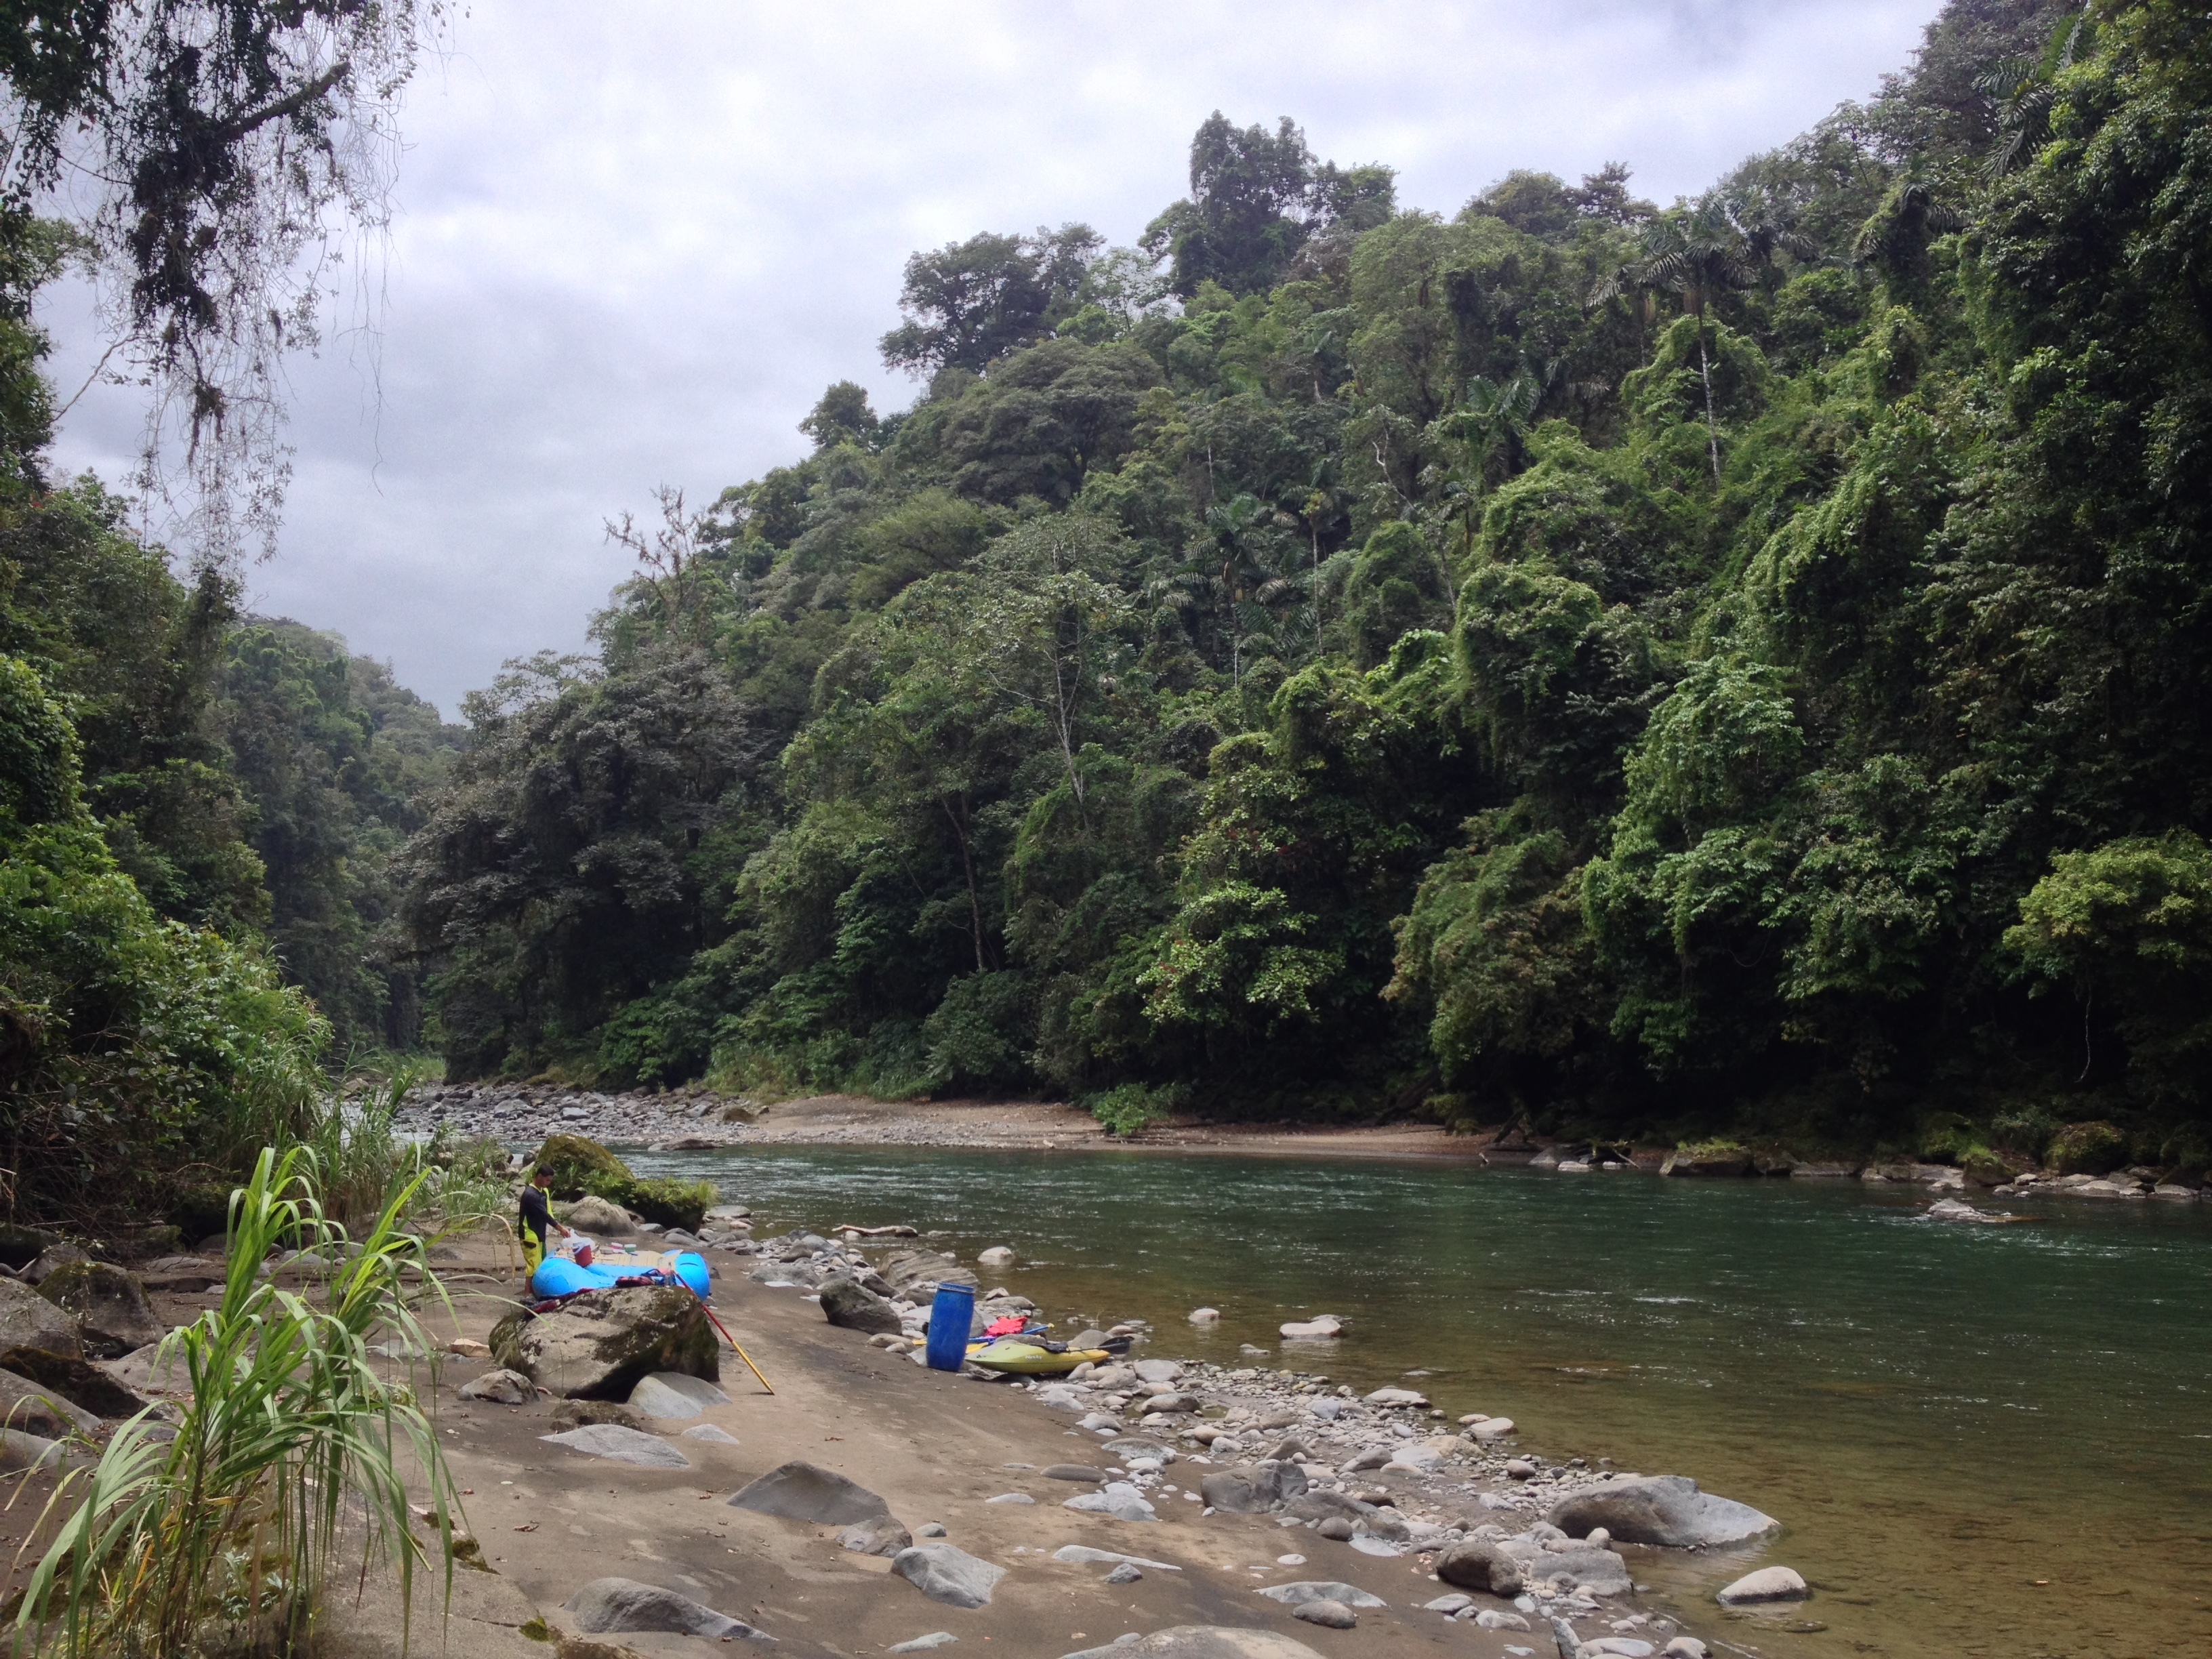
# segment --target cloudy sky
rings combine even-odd
[[[511,656],[582,645],[585,622],[624,569],[601,524],[669,483],[699,502],[805,450],[794,426],[831,380],[860,379],[885,410],[911,402],[915,388],[876,360],[908,252],[975,234],[1083,219],[1123,244],[1183,190],[1190,132],[1216,106],[1243,125],[1291,114],[1323,158],[1395,166],[1401,204],[1448,212],[1513,166],[1576,176],[1620,158],[1656,200],[1696,190],[1745,155],[1783,141],[1906,62],[1937,0],[1178,0],[1178,4],[702,0],[475,0],[444,60],[428,63],[408,94],[396,219],[374,272],[375,329],[342,332],[294,369],[295,472],[279,555],[248,572],[254,608],[338,630],[448,713]],[[96,389],[71,410],[58,445],[63,466],[125,477],[140,416],[128,391]],[[72,390],[100,350],[85,295],[62,289],[47,307],[58,384]]]

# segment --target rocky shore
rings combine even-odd
[[[543,1085],[433,1084],[411,1091],[400,1109],[401,1128],[422,1137],[441,1132],[522,1148],[554,1132],[577,1133],[617,1148],[678,1151],[800,1145],[902,1146],[1040,1151],[1121,1149],[1341,1157],[1449,1158],[1497,1167],[1526,1166],[1569,1176],[1639,1171],[1685,1178],[1781,1178],[1920,1187],[1939,1196],[1978,1189],[1996,1197],[2201,1202],[2203,1175],[2137,1165],[2098,1173],[2046,1170],[2018,1160],[1945,1164],[1891,1160],[1805,1159],[1729,1144],[1671,1149],[1527,1140],[1508,1134],[1454,1135],[1434,1125],[1407,1123],[1353,1127],[1172,1123],[1149,1129],[1139,1143],[1113,1140],[1090,1115],[1066,1103],[1024,1101],[887,1103],[842,1095],[771,1103],[696,1089],[605,1093]]]

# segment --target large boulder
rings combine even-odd
[[[534,1168],[548,1170],[552,1176],[551,1195],[560,1199],[579,1199],[597,1189],[610,1188],[625,1189],[635,1178],[627,1165],[608,1148],[585,1136],[557,1133],[548,1136],[532,1159]]]
[[[495,1363],[520,1373],[558,1395],[583,1399],[625,1400],[642,1378],[654,1372],[678,1372],[714,1382],[719,1379],[719,1346],[703,1305],[687,1288],[674,1285],[620,1287],[580,1293],[541,1316],[520,1311],[502,1320],[490,1334]]]
[[[1224,1626],[1182,1626],[1154,1632],[1133,1643],[1117,1643],[1066,1655],[1063,1659],[1322,1659],[1316,1650],[1285,1635],[1266,1630]]]
[[[1434,1569],[1440,1580],[1464,1589],[1478,1590],[1501,1596],[1518,1595],[1523,1586],[1521,1564],[1495,1543],[1486,1540],[1470,1539],[1449,1547],[1437,1557]]]
[[[1702,1492],[1694,1480],[1675,1474],[1621,1480],[1574,1493],[1554,1504],[1546,1519],[1577,1539],[1601,1526],[1617,1541],[1687,1549],[1736,1543],[1769,1536],[1780,1530],[1780,1522],[1747,1504]]]
[[[126,1270],[100,1262],[80,1261],[58,1268],[40,1285],[37,1294],[68,1316],[76,1327],[82,1352],[90,1358],[114,1359],[165,1336],[167,1327],[156,1313],[141,1282]],[[37,1344],[55,1352],[67,1352],[51,1344]]]
[[[873,1334],[899,1334],[903,1328],[899,1316],[889,1302],[848,1277],[839,1275],[823,1280],[818,1288],[821,1310],[829,1324]]]
[[[84,1345],[77,1335],[77,1322],[27,1285],[21,1285],[11,1279],[0,1279],[0,1352],[15,1347],[40,1347],[51,1354],[84,1355]]]
[[[728,1500],[730,1505],[759,1513],[817,1524],[845,1525],[890,1516],[889,1505],[880,1496],[841,1475],[796,1460],[782,1465],[752,1481]]]
[[[1607,1547],[1556,1540],[1548,1545],[1512,1539],[1500,1547],[1517,1561],[1524,1584],[1542,1584],[1562,1576],[1595,1595],[1624,1595],[1632,1588],[1625,1560]]]
[[[563,1604],[580,1631],[590,1635],[624,1632],[671,1632],[714,1640],[728,1638],[769,1640],[755,1628],[671,1590],[620,1577],[605,1577],[586,1583]]]
[[[977,1608],[990,1603],[996,1583],[1005,1577],[1006,1570],[944,1543],[933,1543],[905,1548],[892,1558],[892,1570],[934,1601],[964,1608]]]
[[[627,1236],[635,1232],[635,1224],[627,1209],[598,1195],[587,1194],[568,1207],[563,1218],[568,1225],[586,1234],[604,1237]]]
[[[33,1348],[17,1347],[0,1351],[0,1370],[23,1379],[100,1419],[123,1419],[145,1409],[149,1402],[106,1371],[80,1358]]]
[[[2051,1139],[2045,1152],[2045,1163],[2054,1173],[2103,1176],[2127,1164],[2130,1146],[2127,1135],[2114,1125],[2100,1120],[2063,1125]]]
[[[1753,1175],[1756,1164],[1750,1150],[1734,1142],[1715,1141],[1678,1147],[1662,1164],[1662,1176],[1705,1177],[1740,1177]]]

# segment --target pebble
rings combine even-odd
[[[1291,1609],[1291,1617],[1325,1628],[1343,1630],[1356,1627],[1357,1617],[1352,1609],[1337,1601],[1319,1600],[1300,1604]]]
[[[1027,1505],[1034,1504],[1036,1499],[1026,1493],[1012,1492],[997,1495],[984,1500],[988,1504],[1007,1504]]]
[[[1132,1563],[1123,1562],[1114,1568],[1106,1577],[1104,1582],[1109,1584],[1118,1585],[1140,1581],[1144,1576],[1141,1571]]]
[[[1189,1323],[1202,1325],[1218,1322],[1221,1316],[1219,1310],[1211,1307],[1200,1307],[1191,1311],[1187,1317]]]
[[[915,1528],[915,1535],[927,1538],[943,1538],[949,1535],[947,1528],[940,1522],[926,1522]]]

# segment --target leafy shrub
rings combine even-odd
[[[1118,1085],[1091,1097],[1085,1103],[1091,1115],[1113,1135],[1126,1139],[1134,1139],[1151,1125],[1165,1120],[1187,1102],[1188,1091],[1182,1084],[1157,1085],[1133,1082]]]
[[[534,1167],[548,1170],[551,1176],[551,1196],[571,1200],[589,1193],[623,1202],[609,1187],[619,1182],[623,1191],[635,1179],[628,1166],[607,1148],[585,1136],[559,1133],[548,1136],[533,1158]]]
[[[709,1182],[664,1177],[635,1179],[629,1182],[623,1194],[601,1194],[628,1206],[648,1221],[669,1227],[696,1232],[702,1224],[705,1211],[719,1200],[718,1189]]]
[[[1966,1118],[1955,1113],[1936,1113],[1923,1121],[1917,1149],[1922,1158],[1931,1163],[1959,1163],[1966,1151],[1978,1145],[1979,1137],[1973,1125]]]
[[[2127,1136],[2114,1125],[2099,1120],[2066,1125],[2056,1133],[2045,1151],[2049,1167],[2061,1174],[2083,1173],[2102,1176],[2126,1164],[2130,1146]]]
[[[260,1276],[264,1253],[283,1240],[307,1236],[342,1242],[344,1230],[323,1221],[313,1153],[297,1148],[281,1158],[264,1149],[232,1213],[232,1244],[220,1304],[165,1339],[161,1348],[192,1384],[171,1437],[158,1439],[146,1413],[118,1427],[90,1472],[64,1474],[44,1518],[59,1525],[23,1589],[16,1627],[40,1633],[37,1650],[81,1659],[107,1655],[304,1651],[328,1586],[366,1565],[396,1559],[406,1595],[426,1550],[409,1505],[419,1488],[449,1567],[457,1492],[436,1433],[409,1387],[385,1381],[368,1343],[376,1334],[417,1350],[432,1346],[411,1312],[426,1285],[435,1299],[445,1294],[423,1256],[423,1242],[396,1226],[414,1191],[404,1187],[362,1237],[360,1255],[343,1260],[321,1306]]]
[[[1990,1125],[1990,1138],[1997,1148],[2019,1153],[2039,1162],[2059,1126],[2058,1121],[2040,1106],[2021,1106],[1996,1115]]]
[[[1035,990],[1028,975],[1008,971],[976,974],[952,981],[940,1004],[922,1026],[931,1074],[939,1087],[992,1091],[1016,1088],[1030,1079],[1029,1055],[1035,1044]]]

